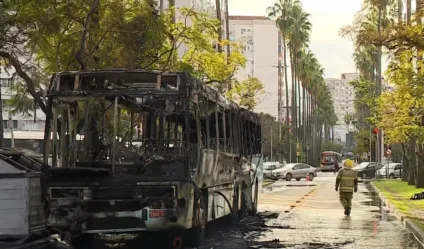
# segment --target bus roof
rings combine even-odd
[[[250,110],[248,110],[240,106],[213,88],[196,78],[185,72],[167,72],[156,70],[130,69],[121,68],[115,68],[111,69],[93,70],[67,71],[58,72],[52,75],[53,80],[57,77],[65,78],[66,77],[90,77],[100,79],[105,79],[105,78],[127,83],[136,82],[137,86],[146,85],[144,88],[150,91],[154,91],[155,89],[146,88],[148,84],[156,86],[157,82],[156,81],[159,75],[168,82],[175,81],[177,85],[182,85],[181,92],[186,93],[188,89],[195,92],[200,95],[209,99],[228,110],[238,110],[243,118],[252,122],[259,126],[261,122],[258,114]],[[55,89],[54,84],[51,85],[50,95],[86,95],[91,93],[88,91],[66,91]],[[119,92],[115,90],[116,91],[106,91],[110,93]],[[144,87],[140,87],[141,90]],[[100,90],[95,91],[100,92]]]

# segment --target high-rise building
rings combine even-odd
[[[354,102],[355,96],[355,91],[352,85],[349,83],[359,78],[359,73],[345,73],[341,75],[341,79],[329,78],[325,80],[326,84],[330,91],[334,103],[334,107],[335,113],[338,119],[337,125],[335,126],[334,133],[334,137],[343,141],[346,139],[346,135],[344,135],[348,133],[348,126],[344,120],[346,114],[355,114]]]
[[[267,113],[278,118],[278,38],[279,32],[275,24],[275,22],[263,16],[229,16],[230,40],[242,42],[243,48],[243,52],[247,59],[247,63],[246,68],[241,70],[237,73],[236,78],[240,81],[250,77],[257,77],[264,85],[265,93],[261,98],[260,103],[255,107],[254,111]],[[285,106],[285,94],[283,89],[282,96],[283,106]],[[285,115],[283,111],[283,120]]]

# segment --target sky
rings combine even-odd
[[[342,73],[347,73],[356,71],[352,57],[353,49],[353,43],[348,39],[339,37],[339,30],[344,26],[352,23],[355,13],[360,10],[362,0],[302,0],[304,10],[311,15],[310,20],[312,24],[312,30],[310,47],[325,70],[325,78],[340,78]],[[229,0],[229,9],[230,15],[256,15],[265,16],[267,7],[272,6],[276,0]]]

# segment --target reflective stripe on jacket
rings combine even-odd
[[[348,168],[344,168],[339,171],[339,172],[336,179],[336,187],[339,187],[341,193],[342,192],[354,192],[354,189],[357,188],[357,176],[356,171],[353,170]]]

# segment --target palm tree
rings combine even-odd
[[[286,124],[288,125],[290,119],[289,104],[289,90],[288,85],[287,62],[287,42],[290,35],[291,29],[293,25],[293,21],[291,17],[291,13],[293,5],[293,0],[279,0],[272,6],[267,9],[268,15],[271,19],[276,19],[276,24],[280,31],[282,36],[283,46],[283,55],[284,79],[284,83],[286,102],[285,104],[286,108]],[[289,146],[291,143],[290,136],[288,136],[289,141],[288,142]],[[291,162],[292,154],[290,154],[289,158]]]
[[[333,104],[332,100],[324,81],[322,68],[313,54],[308,48],[308,44],[310,39],[311,24],[309,21],[309,14],[305,13],[299,0],[278,0],[272,7],[268,8],[269,17],[275,19],[276,23],[282,34],[284,42],[284,59],[286,98],[286,106],[289,106],[287,70],[287,48],[290,55],[290,62],[292,81],[291,116],[292,114],[291,130],[295,135],[296,139],[301,141],[304,146],[308,140],[311,136],[312,148],[311,155],[317,154],[321,148],[322,128],[324,124],[327,132],[336,121]],[[292,149],[292,153],[291,158],[296,157],[296,143],[291,143]],[[287,111],[287,122],[289,119],[289,112]],[[300,96],[303,96],[302,101]]]
[[[292,9],[291,16],[293,22],[292,31],[290,35],[289,42],[291,59],[292,73],[292,113],[293,117],[292,130],[294,130],[297,138],[299,139],[300,115],[301,107],[300,100],[300,85],[298,80],[298,76],[299,70],[298,71],[297,66],[300,56],[299,52],[302,48],[306,47],[310,40],[311,24],[308,19],[309,19],[309,14],[304,12],[300,1],[295,1]]]

